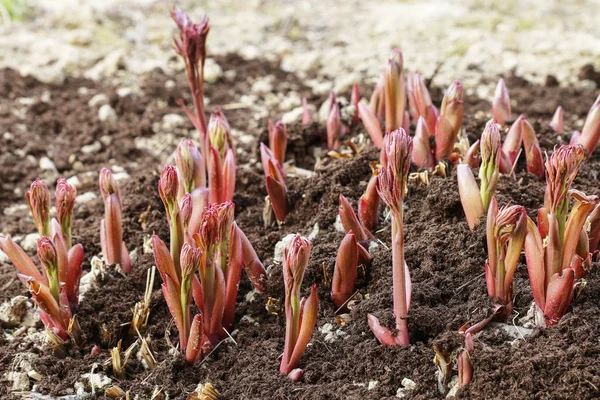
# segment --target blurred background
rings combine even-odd
[[[261,58],[280,61],[282,69],[296,73],[316,93],[344,90],[360,79],[374,82],[380,73],[391,48],[396,45],[403,49],[406,69],[420,71],[436,85],[443,86],[459,78],[468,90],[487,98],[498,75],[516,74],[534,82],[544,83],[551,74],[562,85],[574,85],[595,88],[598,78],[594,66],[600,70],[600,25],[597,20],[600,1],[528,0],[405,1],[323,0],[282,1],[258,0],[219,0],[215,1],[177,1],[177,5],[197,18],[207,11],[212,27],[208,41],[208,56],[236,52],[246,59]],[[61,84],[67,76],[78,76],[124,84],[158,67],[168,74],[183,67],[170,47],[175,27],[168,14],[172,1],[140,0],[0,0],[0,67],[10,67],[45,82]],[[209,61],[206,74],[217,79],[223,72],[219,65]]]

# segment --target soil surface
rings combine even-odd
[[[113,379],[113,383],[141,398],[150,398],[155,387],[174,399],[184,399],[200,383],[211,382],[225,399],[392,399],[407,377],[417,385],[404,393],[408,399],[439,399],[433,346],[452,353],[462,345],[457,329],[467,321],[478,322],[491,311],[483,274],[486,255],[484,230],[469,232],[459,199],[454,169],[450,166],[447,179],[433,175],[429,186],[410,184],[405,213],[406,259],[412,275],[413,291],[409,320],[410,348],[392,348],[380,345],[368,328],[366,314],[373,313],[389,326],[393,319],[391,263],[390,226],[382,212],[376,235],[381,243],[372,250],[373,262],[359,273],[357,288],[361,295],[342,326],[329,296],[336,252],[343,235],[335,227],[340,192],[355,206],[371,173],[369,162],[378,160],[378,151],[370,144],[353,159],[322,158],[312,178],[290,177],[288,183],[293,209],[283,226],[263,227],[262,213],[266,192],[258,155],[258,141],[239,143],[235,217],[270,273],[266,295],[249,295],[252,286],[244,275],[240,287],[233,340],[224,341],[207,359],[190,368],[172,348],[178,336],[160,289],[160,277],[154,283],[147,331],[158,364],[148,371],[135,356],[126,365],[126,379],[114,379],[109,363],[109,350],[120,339],[131,343],[126,324],[130,323],[134,304],[143,298],[147,271],[154,264],[152,254],[144,254],[143,243],[152,233],[168,239],[167,221],[157,190],[158,175],[169,151],[186,135],[194,135],[189,121],[172,133],[177,139],[156,153],[135,145],[140,139],[153,137],[164,114],[180,113],[176,99],[190,100],[183,75],[169,85],[170,78],[157,71],[145,76],[142,95],[119,96],[112,88],[81,79],[68,78],[64,85],[56,88],[4,69],[0,74],[0,132],[11,132],[0,136],[0,209],[26,203],[23,196],[33,178],[45,175],[39,168],[39,157],[46,156],[55,162],[57,176],[79,176],[78,193],[94,192],[98,197],[75,207],[74,242],[85,246],[84,270],[88,271],[92,256],[100,254],[99,225],[104,211],[97,187],[97,173],[101,167],[121,166],[130,176],[120,182],[124,211],[124,239],[130,251],[137,250],[137,260],[130,276],[105,276],[81,303],[78,316],[85,338],[81,347],[72,347],[67,358],[59,359],[21,338],[6,339],[14,329],[0,330],[0,395],[3,399],[28,397],[11,391],[4,372],[11,370],[14,356],[25,351],[37,354],[32,366],[42,377],[35,390],[53,396],[74,394],[74,384],[94,368]],[[514,341],[498,327],[491,327],[475,336],[474,379],[468,387],[459,391],[457,398],[551,399],[591,399],[600,397],[600,278],[596,269],[586,279],[587,283],[559,325],[550,329],[535,329],[529,337]],[[284,296],[281,266],[273,261],[275,244],[289,233],[311,234],[317,224],[319,231],[312,244],[310,263],[304,279],[304,294],[313,282],[318,284],[320,307],[317,327],[300,365],[306,372],[296,384],[278,373],[279,359],[284,347],[285,316],[281,308]],[[568,142],[568,137],[556,134],[547,126],[557,105],[564,106],[566,132],[578,129],[594,99],[591,92],[554,85],[534,86],[512,75],[507,81],[515,113],[524,113],[536,130],[543,151],[551,152],[556,144]],[[276,63],[257,61],[244,62],[231,54],[216,60],[236,72],[235,79],[222,78],[207,88],[211,111],[214,106],[235,103],[248,89],[251,78],[274,74],[276,91],[294,90],[311,95],[294,75],[280,71]],[[502,177],[497,190],[499,205],[511,202],[525,206],[532,219],[543,202],[544,184],[524,171],[525,161],[519,161],[516,178]],[[306,126],[289,124],[290,140],[287,157],[306,169],[314,167],[314,147],[325,147],[324,128],[316,123]],[[490,102],[467,96],[464,126],[471,142],[478,139],[490,114]],[[518,325],[533,301],[523,261],[515,274],[514,313],[508,323]],[[26,207],[0,216],[2,233],[21,237],[35,230]],[[266,139],[266,118],[255,128],[248,126],[252,113],[243,107],[224,111],[233,128],[262,140]],[[600,194],[597,177],[600,155],[596,152],[583,166],[573,186],[589,194]],[[0,264],[1,301],[20,295],[28,295],[8,262]],[[89,98],[104,92],[119,118],[113,123],[98,120],[98,107],[87,106]],[[100,141],[101,151],[84,155],[81,147]],[[441,102],[441,89],[431,89],[435,105]],[[326,97],[312,97],[308,100],[318,107]],[[100,355],[90,355],[95,344],[101,347]],[[362,94],[370,94],[370,88],[364,86]],[[364,131],[358,126],[350,135]]]

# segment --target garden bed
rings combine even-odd
[[[257,118],[249,107],[235,106],[257,78],[273,74],[273,92],[298,92],[319,108],[326,96],[314,96],[294,75],[282,72],[276,64],[259,61],[246,62],[234,54],[216,59],[225,71],[236,71],[207,86],[208,111],[222,105],[232,127],[246,135],[237,139],[236,221],[249,238],[270,275],[265,295],[254,294],[245,274],[240,287],[233,340],[224,341],[208,358],[191,367],[171,351],[178,335],[161,292],[158,276],[154,283],[147,332],[158,367],[148,371],[135,356],[128,360],[125,380],[114,379],[106,362],[117,340],[125,337],[135,303],[143,299],[147,270],[155,263],[152,254],[144,252],[144,241],[153,234],[168,239],[167,221],[157,188],[159,172],[181,138],[196,134],[189,122],[167,125],[164,115],[181,112],[175,101],[180,98],[190,101],[185,76],[169,77],[158,71],[143,77],[137,91],[123,97],[110,87],[79,79],[68,79],[62,87],[49,86],[6,69],[0,72],[0,143],[1,233],[22,237],[36,230],[27,210],[24,194],[34,177],[78,176],[78,194],[94,193],[97,197],[75,206],[74,242],[84,244],[84,271],[90,270],[90,259],[100,253],[99,227],[104,208],[97,186],[97,172],[103,167],[122,167],[122,182],[124,240],[130,251],[137,252],[131,276],[107,275],[82,299],[78,316],[85,338],[82,347],[73,347],[67,357],[60,360],[37,346],[26,332],[12,337],[18,327],[0,328],[1,398],[21,398],[23,394],[13,393],[4,373],[14,368],[17,355],[32,352],[32,368],[42,377],[40,382],[30,379],[37,392],[54,396],[74,394],[76,382],[86,382],[80,375],[94,371],[108,375],[116,386],[147,399],[157,387],[171,398],[184,398],[200,383],[210,382],[226,399],[393,399],[407,378],[417,384],[402,391],[407,398],[428,399],[439,398],[433,346],[450,353],[462,346],[458,328],[467,321],[479,321],[491,312],[483,275],[486,256],[485,233],[481,227],[472,234],[465,221],[452,165],[446,178],[431,175],[429,186],[410,183],[405,212],[406,260],[412,274],[413,292],[409,316],[410,348],[392,348],[381,345],[370,331],[366,316],[370,312],[386,323],[392,320],[392,283],[389,221],[381,219],[376,234],[381,243],[372,252],[372,264],[359,272],[357,288],[363,299],[355,304],[342,326],[330,297],[330,285],[337,248],[344,235],[335,225],[341,193],[355,206],[371,174],[370,162],[378,160],[379,152],[370,144],[351,159],[335,159],[314,148],[326,148],[324,124],[289,124],[290,141],[287,157],[303,168],[313,169],[316,155],[322,157],[313,176],[288,178],[292,210],[283,225],[264,228],[262,214],[266,192],[258,149],[258,141],[266,141],[266,117]],[[458,392],[457,398],[597,398],[600,394],[600,278],[595,269],[556,328],[535,329],[531,335],[516,340],[496,325],[475,336],[473,383]],[[281,265],[273,261],[275,244],[289,233],[310,234],[318,229],[304,280],[303,295],[314,282],[318,287],[320,306],[317,327],[300,366],[306,371],[300,382],[294,383],[279,373],[279,359],[284,346],[285,316],[282,309],[284,294]],[[595,93],[560,87],[550,78],[546,87],[534,86],[516,76],[506,79],[515,113],[525,113],[537,132],[542,150],[550,152],[556,144],[567,143],[570,137],[558,135],[547,126],[557,105],[565,110],[565,131],[580,129]],[[501,177],[496,193],[500,205],[511,202],[524,206],[534,220],[543,201],[544,183],[524,172],[525,162],[520,160],[515,178]],[[490,101],[466,95],[464,127],[471,142],[478,139],[490,114]],[[514,312],[508,325],[520,325],[533,300],[524,263],[520,263],[515,276]],[[9,261],[0,262],[0,300],[7,301],[17,295],[28,296]],[[582,167],[573,187],[589,194],[600,194],[597,177],[600,156],[597,152]],[[88,106],[90,98],[104,93],[118,120],[99,120],[99,104]],[[47,155],[57,169],[40,170],[40,158]],[[433,88],[434,105],[441,102],[441,90]],[[370,95],[371,86],[361,85],[362,95]],[[101,354],[91,356],[93,345],[101,346]],[[349,136],[365,134],[361,124]],[[101,144],[95,152],[85,146]],[[105,391],[95,389],[100,399]],[[280,118],[274,110],[269,117]]]

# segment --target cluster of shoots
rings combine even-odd
[[[180,346],[188,362],[192,363],[197,359],[205,357],[220,340],[226,338],[234,323],[235,305],[242,269],[245,269],[253,285],[259,292],[263,291],[267,273],[247,238],[234,221],[234,206],[232,202],[203,204],[194,231],[190,230],[189,216],[194,214],[194,206],[190,196],[187,192],[182,198],[189,200],[177,212],[169,211],[171,228],[170,250],[158,236],[153,236],[152,240],[156,264],[163,280],[163,293],[178,327],[180,338]],[[159,184],[161,195],[166,200],[166,210],[179,207],[177,203],[168,201],[176,192],[175,188],[170,193],[164,189],[169,186],[170,179],[176,180],[173,184],[176,189],[177,174],[167,165]],[[191,298],[202,313],[192,319],[190,313]],[[182,221],[188,219],[187,225]]]
[[[599,201],[598,196],[588,196],[577,190],[570,188],[578,172],[580,165],[584,158],[584,147],[579,146],[562,146],[554,151],[546,162],[546,188],[544,205],[538,212],[538,225],[529,220],[525,248],[528,271],[535,302],[545,317],[545,323],[550,326],[556,324],[565,313],[571,301],[574,282],[588,273],[591,261],[590,240],[585,226],[589,216],[594,210]],[[570,207],[572,200],[574,205]]]
[[[126,246],[123,240],[122,211],[121,197],[118,185],[111,171],[105,168],[100,171],[99,178],[99,185],[101,194],[103,198],[105,210],[105,216],[101,221],[100,235],[103,258],[106,264],[118,264],[123,272],[127,274],[131,273],[131,260]]]
[[[50,341],[57,354],[62,354],[62,346],[67,339],[71,338],[75,343],[79,343],[81,336],[79,326],[75,317],[79,301],[79,284],[82,271],[83,249],[81,244],[72,245],[72,222],[76,193],[76,189],[63,178],[59,179],[56,186],[56,218],[50,218],[51,195],[47,185],[38,178],[31,185],[26,195],[34,222],[40,237],[37,242],[37,253],[42,269],[42,273],[20,246],[14,242],[10,236],[6,237],[0,236],[0,246],[17,269],[19,278],[28,288],[34,301],[38,306],[38,313],[45,326]]]
[[[379,120],[383,118],[386,134],[401,127],[408,133],[411,118],[416,127],[414,138],[414,146],[412,154],[412,161],[418,168],[433,169],[436,164],[445,158],[455,161],[458,157],[455,150],[455,146],[460,132],[464,113],[463,94],[463,87],[458,81],[453,82],[445,93],[439,110],[433,104],[428,90],[422,77],[419,73],[412,73],[405,77],[403,70],[403,58],[400,50],[394,49],[390,57],[383,77],[376,87],[371,98],[370,107],[359,103],[359,114],[375,145],[380,149],[383,145],[383,137]]]
[[[296,233],[284,252],[283,265],[283,270],[285,290],[285,307],[286,323],[285,346],[280,366],[280,372],[294,381],[300,380],[304,371],[298,368],[301,358],[304,353],[312,335],[316,322],[319,306],[316,285],[312,285],[310,295],[306,298],[301,298],[301,288],[304,275],[310,256],[310,241]]]

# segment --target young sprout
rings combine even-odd
[[[564,121],[563,110],[560,104],[557,108],[549,125],[555,132],[562,135],[564,132]]]
[[[354,293],[357,273],[359,252],[358,249],[358,244],[355,236],[351,230],[343,239],[338,250],[332,281],[332,285],[331,296],[332,300],[337,307],[342,307]]]
[[[280,165],[284,165],[287,145],[288,141],[288,132],[285,126],[281,120],[277,121],[274,125],[270,119],[268,125],[269,147],[272,152]]]
[[[492,120],[487,123],[481,139],[481,164],[479,168],[480,187],[478,187],[469,165],[460,163],[457,167],[457,174],[459,193],[461,201],[469,227],[473,231],[483,215],[488,208],[495,191],[500,174],[499,167],[501,154],[500,141],[500,134],[496,122]]]
[[[407,88],[408,94],[410,114],[414,122],[422,118],[425,122],[428,132],[435,132],[435,127],[439,112],[437,108],[433,105],[430,94],[420,73],[417,72],[413,73],[409,73],[407,79]]]
[[[300,298],[300,292],[305,270],[307,266],[310,254],[310,243],[308,239],[296,234],[284,252],[283,265],[285,292],[285,304],[286,324],[285,347],[280,366],[280,372],[294,381],[301,379],[303,371],[298,368],[301,358],[305,351],[315,326],[319,308],[316,285],[312,286],[310,295],[306,298]]]
[[[359,102],[357,106],[358,114],[373,143],[378,149],[381,149],[383,145],[383,134],[380,123],[377,117],[372,109],[367,105],[361,102]]]
[[[413,141],[412,163],[419,168],[430,169],[434,168],[434,157],[431,151],[430,140],[431,135],[423,116],[419,116]]]
[[[529,218],[524,207],[516,205],[502,207],[499,211],[496,199],[492,197],[487,217],[486,234],[488,257],[485,268],[488,296],[494,300],[499,306],[503,307],[504,312],[498,314],[505,318],[512,312],[512,301],[511,292],[513,276],[517,266],[524,243],[527,230],[527,226]]]
[[[545,316],[545,322],[547,326],[555,325],[565,313],[570,303],[573,291],[573,283],[588,272],[590,258],[589,247],[584,245],[588,240],[584,227],[588,217],[599,202],[598,196],[587,196],[581,192],[570,188],[578,172],[579,167],[584,158],[583,146],[560,146],[546,162],[546,176],[547,184],[544,205],[538,212],[538,226],[529,220],[525,248],[528,271],[535,302]],[[570,199],[575,199],[575,206],[569,211]]]
[[[209,152],[208,163],[209,199],[210,203],[220,203],[232,201],[235,188],[235,174],[236,162],[231,139],[230,127],[228,122],[225,117],[218,108],[216,112],[211,115],[208,130],[209,141],[208,148]]]
[[[331,91],[329,99],[329,109],[327,121],[326,125],[327,129],[327,141],[329,149],[338,149],[340,145],[340,139],[342,135],[343,129],[341,118],[341,112],[334,93],[335,92]]]
[[[67,182],[65,178],[61,178],[57,181],[56,192],[56,217],[60,225],[66,245],[69,250],[72,246],[72,221],[73,211],[77,194],[76,189]]]
[[[177,25],[179,32],[178,37],[174,38],[174,49],[183,59],[185,63],[186,72],[195,110],[195,114],[180,102],[194,126],[200,133],[200,139],[202,154],[208,154],[207,147],[207,129],[206,118],[204,112],[204,67],[206,56],[206,41],[210,28],[208,17],[204,16],[198,24],[193,23],[190,18],[177,7],[173,7],[171,11],[171,16]]]
[[[385,128],[386,132],[390,132],[403,126],[403,122],[406,105],[406,97],[403,68],[403,57],[402,53],[398,48],[394,48],[392,51],[388,61],[384,76],[385,121]]]
[[[466,333],[465,338],[465,345],[463,350],[459,353],[457,357],[458,371],[458,386],[463,387],[467,385],[471,382],[473,375],[473,367],[470,358],[470,354],[474,351],[473,341],[471,333]]]
[[[266,186],[270,201],[277,220],[282,223],[290,210],[287,193],[286,178],[285,172],[271,150],[262,142],[260,146],[261,155],[261,159],[266,179]]]
[[[436,141],[435,152],[436,161],[440,161],[445,157],[449,157],[453,151],[462,125],[462,121],[464,113],[463,92],[463,86],[458,81],[454,81],[447,90],[444,95],[441,106],[440,111],[435,127],[435,137]]]
[[[377,176],[373,175],[369,181],[365,192],[358,201],[358,215],[361,223],[367,231],[372,231],[378,226],[378,219],[380,200],[377,190]]]
[[[358,219],[349,201],[340,193],[339,200],[340,205],[339,210],[339,216],[343,227],[346,233],[353,232],[358,242],[366,243],[372,239],[374,239],[374,237],[370,230],[365,227]]]
[[[358,84],[354,83],[352,88],[350,105],[351,104],[354,108],[354,113],[351,122],[351,126],[353,126],[357,124],[359,119],[359,113],[358,106],[360,99],[360,95],[359,88]]]
[[[396,319],[396,328],[398,333],[394,336],[390,330],[382,325],[376,317],[370,314],[368,316],[368,323],[377,338],[382,344],[408,346],[409,342],[407,319],[410,306],[411,288],[410,275],[404,257],[403,209],[404,197],[410,163],[412,147],[412,140],[402,128],[390,133],[383,150],[387,155],[387,166],[383,169],[378,178],[378,191],[381,198],[388,206],[391,211],[392,239],[392,260],[394,312]]]
[[[592,154],[600,138],[600,96],[598,96],[589,111],[587,116],[581,133],[573,134],[571,144],[581,144],[584,148],[589,156]]]
[[[306,125],[311,123],[312,121],[312,117],[309,109],[308,104],[306,97],[303,97],[302,100],[303,113],[302,116],[302,125]]]
[[[127,274],[131,272],[131,262],[128,251],[123,240],[122,215],[122,210],[119,187],[110,170],[104,168],[100,171],[99,180],[99,187],[104,201],[105,211],[105,218],[101,220],[101,228],[100,237],[103,256],[105,263],[110,264],[119,264],[121,269]]]
[[[48,188],[43,181],[38,178],[33,182],[31,182],[30,189],[26,194],[27,201],[37,229],[40,236],[50,236],[50,193]]]
[[[504,79],[500,78],[498,83],[496,87],[494,97],[492,103],[492,111],[493,119],[497,121],[501,126],[504,126],[506,122],[512,119],[511,105],[510,98]]]
[[[384,88],[385,74],[383,74],[377,82],[370,99],[369,106],[370,110],[376,115],[378,119],[385,120],[385,97]]]
[[[520,115],[514,122],[508,132],[503,145],[500,161],[500,172],[506,175],[511,174],[521,151],[521,144],[523,144],[527,163],[527,171],[535,175],[540,180],[544,178],[544,174],[542,153],[534,130],[531,124],[526,120],[524,115]]]

